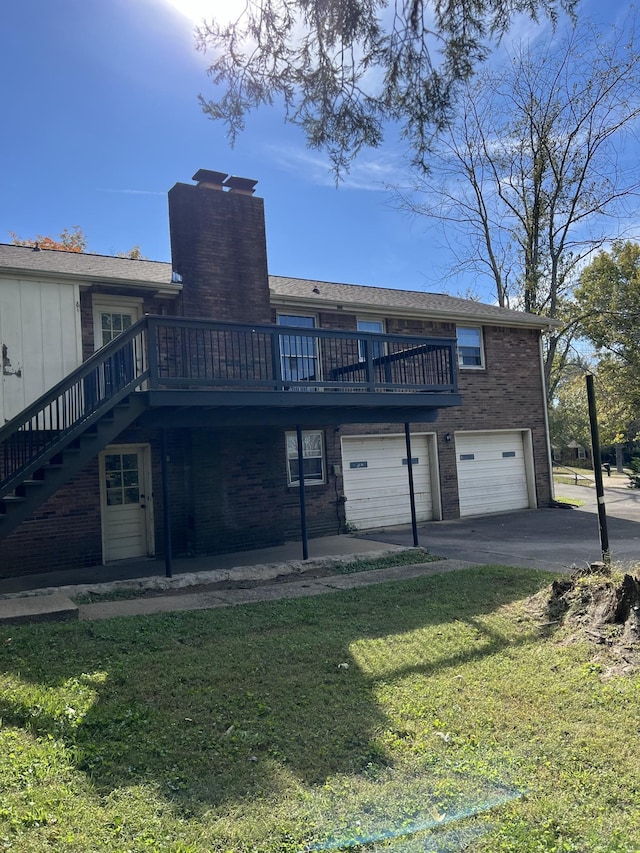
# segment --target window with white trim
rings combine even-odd
[[[317,340],[315,336],[300,334],[279,334],[282,379],[290,382],[309,380],[318,381],[320,377]],[[290,326],[313,329],[316,325],[315,316],[278,314],[277,321],[278,325]]]
[[[324,439],[322,431],[302,431],[302,438],[304,483],[309,484],[320,484],[325,482]],[[288,485],[299,485],[300,470],[298,453],[297,436],[296,432],[285,433]]]
[[[125,331],[143,315],[143,302],[142,298],[110,296],[102,294],[95,294],[93,300],[94,346],[96,350],[109,343]]]
[[[357,319],[357,331],[371,332],[381,334],[385,332],[384,320],[371,320]],[[372,359],[381,358],[384,354],[384,342],[373,342],[372,355]],[[358,341],[358,354],[360,362],[366,360],[364,341]]]
[[[480,369],[484,367],[482,332],[481,327],[457,327],[457,336],[458,364],[461,369]]]

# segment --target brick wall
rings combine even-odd
[[[33,517],[27,520],[2,541],[0,548],[0,571],[3,576],[13,576],[95,565],[102,562],[102,545],[99,495],[97,487],[98,481],[98,462],[95,458],[84,470],[40,507]]]
[[[270,322],[270,314],[266,243],[263,199],[249,195],[200,185],[190,185],[178,183],[169,191],[169,210],[173,269],[182,276],[183,288],[181,312],[184,316],[233,322]]]
[[[284,466],[284,448],[281,429],[270,427],[213,430],[205,429],[192,429],[193,490],[194,524],[196,548],[198,553],[219,553],[254,547],[275,545],[284,541],[280,508],[285,471]]]
[[[463,406],[441,409],[434,424],[411,423],[411,430],[417,432],[435,432],[437,436],[443,515],[445,519],[459,517],[459,510],[456,465],[455,442],[445,442],[445,434],[463,430],[531,430],[538,506],[548,506],[551,498],[544,412],[545,403],[542,391],[538,333],[534,330],[490,326],[483,328],[485,356],[485,368],[481,370],[460,370],[459,375],[459,388],[463,402]],[[405,323],[390,320],[388,327],[395,325],[394,331],[437,336],[455,334],[455,326],[447,324],[425,324],[424,328],[416,321]],[[403,433],[403,424],[382,425],[345,425],[340,428],[343,435],[353,435],[375,433]]]
[[[141,298],[142,302],[141,314],[160,314],[167,310],[171,315],[176,313],[176,299],[169,300],[156,298],[151,294],[124,288],[112,288],[106,289],[99,286],[94,286],[89,289],[81,291],[80,298],[80,305],[82,338],[83,360],[89,358],[95,351],[93,304],[94,296],[99,296],[117,302],[118,298],[123,296],[129,298],[133,296]]]

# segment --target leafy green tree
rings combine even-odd
[[[580,363],[573,363],[568,366],[556,388],[556,392],[549,408],[549,426],[552,445],[557,448],[567,448],[574,440],[577,444],[587,447],[591,446],[588,410],[585,387],[585,369]]]
[[[384,0],[248,0],[244,12],[231,23],[209,20],[197,30],[197,47],[214,55],[208,74],[222,94],[215,99],[200,98],[204,110],[211,118],[225,121],[231,142],[243,128],[247,113],[263,105],[281,104],[287,120],[303,128],[309,147],[326,150],[338,177],[363,147],[379,147],[390,124],[399,126],[417,164],[425,166],[433,132],[444,128],[450,120],[459,83],[470,78],[478,64],[484,61],[519,12],[535,20],[544,15],[555,24],[561,11],[573,13],[578,0],[399,0],[391,4]]]
[[[575,298],[581,314],[580,328],[582,335],[590,340],[598,349],[600,356],[598,371],[600,395],[603,401],[601,408],[605,439],[617,446],[617,466],[621,469],[621,448],[623,443],[637,440],[640,418],[640,245],[631,241],[616,241],[610,251],[601,251],[581,273],[579,286],[575,289]]]
[[[602,447],[611,446],[615,447],[616,463],[619,472],[623,470],[622,446],[636,440],[639,425],[637,399],[634,395],[625,393],[629,369],[614,358],[606,356],[594,365],[588,367],[576,361],[568,366],[556,388],[556,392],[549,408],[549,419],[551,440],[554,447],[567,447],[574,441],[585,447],[591,447],[591,438],[585,379],[586,372],[593,374],[600,441]]]
[[[597,347],[610,355],[613,362],[625,367],[626,381],[631,384],[634,392],[640,395],[640,244],[629,241],[616,241],[610,251],[601,251],[582,272],[579,285],[575,291],[575,298],[582,314],[581,327],[582,334],[589,338]]]

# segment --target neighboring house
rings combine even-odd
[[[201,169],[190,184],[176,184],[169,194],[172,264],[0,245],[0,338],[4,363],[0,399],[0,575],[9,575],[85,566],[166,553],[196,555],[267,546],[301,538],[301,528],[312,536],[411,522],[411,492],[418,522],[547,506],[553,497],[540,346],[546,319],[445,295],[268,276],[263,201],[252,194],[255,182]]]
[[[590,448],[586,447],[575,440],[573,440],[561,448],[553,448],[554,460],[560,462],[564,462],[570,464],[579,461],[591,460],[591,452]]]

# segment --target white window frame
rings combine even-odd
[[[92,309],[94,328],[94,351],[100,349],[103,345],[102,341],[101,316],[102,313],[131,313],[132,317],[132,323],[134,323],[143,316],[143,298],[137,297],[115,296],[111,297],[107,294],[94,294],[92,300]]]
[[[384,319],[372,318],[357,318],[357,331],[369,332],[379,334],[385,334],[386,326]],[[384,341],[379,344],[380,352],[376,353],[374,348],[373,359],[386,355],[386,346]],[[358,340],[358,357],[360,362],[366,361],[364,351],[363,342]],[[363,327],[367,325],[371,326],[375,324],[380,328],[374,329]]]
[[[482,327],[478,326],[457,326],[456,331],[458,359],[458,365],[460,370],[481,370],[485,368],[483,333]],[[462,345],[460,341],[460,332],[476,332],[478,337],[478,342],[477,346],[480,363],[476,364],[463,363]],[[466,347],[470,349],[471,345]]]
[[[314,458],[319,458],[321,461],[320,472],[320,478],[316,477],[311,478],[307,476],[304,477],[305,486],[309,486],[326,484],[326,472],[325,451],[324,432],[321,430],[302,430],[303,452],[303,459]],[[285,450],[288,486],[300,486],[299,478],[293,476],[291,463],[298,460],[297,432],[285,432]],[[310,438],[319,439],[319,452],[307,453],[306,451],[311,444]],[[307,447],[305,447],[305,438],[307,438]]]
[[[279,342],[281,366],[283,382],[304,382],[306,377],[293,378],[289,373],[286,360],[292,358],[298,358],[301,364],[307,362],[313,362],[314,366],[313,382],[321,381],[321,362],[319,340],[313,333],[314,330],[318,328],[318,320],[316,315],[310,314],[277,313],[277,325],[290,325],[297,328],[295,322],[287,323],[285,319],[293,320],[297,319],[304,320],[312,320],[313,326],[299,325],[300,333],[295,335],[279,335]],[[294,349],[299,348],[302,352],[284,353],[285,341],[289,341],[287,346],[291,346],[291,339],[300,341],[294,344]],[[312,355],[307,355],[304,351],[307,345],[304,338],[310,338],[312,343]],[[312,332],[312,334],[305,334],[305,330]]]

